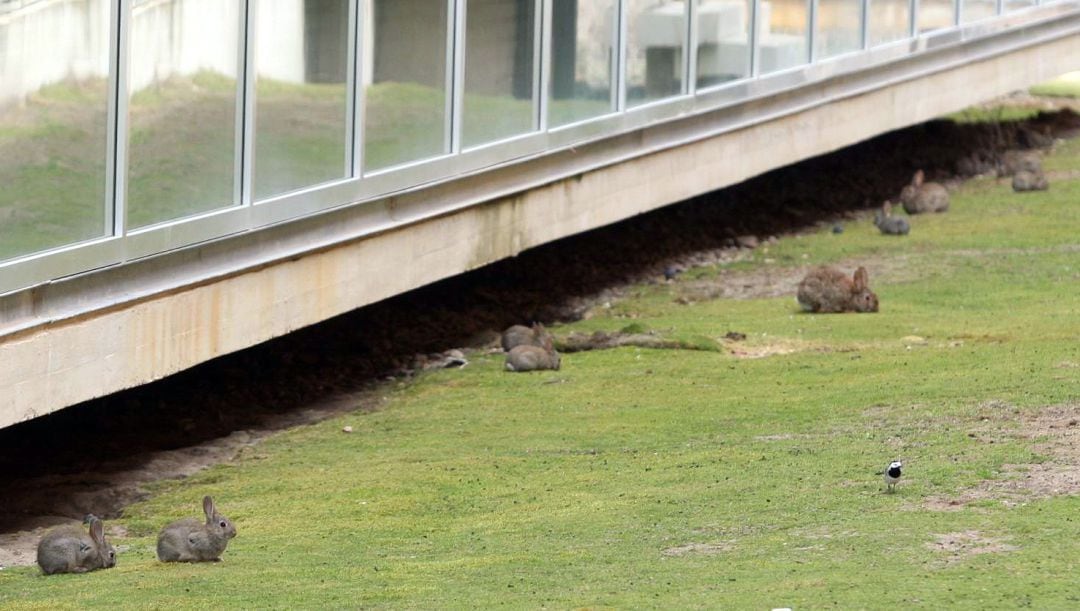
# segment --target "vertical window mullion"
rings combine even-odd
[[[238,73],[242,91],[237,100],[237,114],[236,129],[237,135],[235,159],[237,179],[233,181],[236,194],[234,202],[242,206],[250,206],[254,200],[253,186],[256,107],[255,100],[256,91],[255,84],[257,76],[255,71],[258,1],[254,0],[244,0],[241,21],[243,31],[239,37],[239,62]]]
[[[127,116],[128,102],[128,86],[127,82],[130,9],[130,0],[121,0],[112,4],[110,18],[110,50],[109,105],[107,123],[106,221],[106,227],[112,236],[121,237],[126,235],[126,216],[127,152],[128,124]]]
[[[463,108],[465,83],[465,47],[466,43],[465,28],[467,8],[467,0],[455,0],[452,29],[454,38],[452,61],[453,68],[452,75],[453,85],[452,89],[451,138],[451,153],[460,153],[462,149]]]
[[[683,93],[693,95],[697,92],[697,71],[698,43],[698,0],[688,0],[686,4],[687,18],[686,39],[683,65],[685,75],[684,80]]]
[[[366,25],[362,20],[359,4],[365,0],[351,0],[348,6],[348,25],[347,38],[348,44],[346,74],[346,133],[351,135],[348,141],[345,158],[345,176],[355,178],[362,176],[363,158],[363,138],[362,129],[364,112],[363,73],[361,67],[366,58],[361,43],[361,33]]]
[[[551,90],[553,20],[552,22],[553,0],[538,0],[539,4],[537,13],[538,17],[536,30],[539,41],[535,55],[534,66],[538,66],[538,80],[537,91],[534,96],[537,101],[537,109],[538,117],[537,126],[540,132],[548,131]]]

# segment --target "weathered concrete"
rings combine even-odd
[[[663,151],[654,152],[412,224],[306,254],[199,281],[191,286],[132,298],[110,297],[108,307],[96,307],[72,317],[47,316],[35,293],[27,294],[23,320],[7,320],[8,332],[0,340],[0,428],[95,397],[150,381],[350,310],[518,253],[528,248],[616,221],[727,185],[810,156],[821,154],[896,128],[914,124],[1067,72],[1080,64],[1080,37],[1073,37],[905,81]],[[385,205],[391,216],[405,213],[389,200]],[[461,199],[475,198],[475,187],[465,186]],[[446,187],[437,188],[431,197],[450,197]],[[409,197],[424,198],[422,191]]]

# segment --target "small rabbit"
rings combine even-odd
[[[891,235],[907,235],[910,230],[910,225],[907,219],[900,217],[891,217],[892,203],[887,201],[883,205],[882,209],[875,213],[874,223],[879,229],[881,233]]]
[[[501,343],[503,350],[507,352],[520,345],[529,345],[538,347],[542,347],[544,342],[544,338],[549,336],[543,324],[534,322],[531,328],[523,325],[514,325],[506,329],[502,334]]]
[[[855,271],[853,278],[848,278],[843,272],[831,267],[826,266],[812,269],[798,285],[797,301],[804,310],[810,312],[878,312],[878,297],[868,288],[868,271],[862,266]]]
[[[1049,189],[1049,184],[1044,174],[1040,171],[1036,172],[1024,170],[1020,170],[1013,175],[1012,184],[1012,188],[1014,192],[1038,191],[1043,191]]]
[[[205,525],[194,518],[183,519],[172,523],[163,528],[158,537],[157,544],[157,556],[161,562],[195,562],[218,561],[225,550],[230,539],[236,536],[237,532],[233,522],[216,512],[213,500],[209,495],[203,498],[203,507],[206,518]]]
[[[113,567],[116,563],[115,549],[105,541],[103,522],[94,516],[88,516],[89,532],[76,525],[66,525],[57,527],[46,533],[38,544],[37,553],[37,562],[44,574],[69,573],[82,573],[94,570]]]
[[[940,184],[932,182],[924,182],[924,173],[921,169],[914,174],[911,183],[903,188],[900,195],[900,199],[904,209],[909,214],[916,214],[930,212],[946,212],[949,206],[949,195],[947,190]]]
[[[505,367],[509,371],[521,372],[539,370],[560,370],[561,358],[554,348],[552,339],[550,335],[544,335],[543,346],[519,345],[508,351]]]

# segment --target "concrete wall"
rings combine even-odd
[[[64,320],[43,318],[47,293],[29,293],[22,298],[27,319],[42,319],[0,339],[0,428],[91,398],[156,379],[358,307],[515,254],[527,248],[604,225],[742,180],[759,173],[857,142],[880,133],[922,121],[1077,68],[1080,63],[1080,37],[1071,37],[899,82],[679,146],[630,159],[368,237],[214,278],[183,288],[127,300],[110,296],[103,306]],[[449,203],[517,183],[530,174],[530,165],[523,164],[452,184],[422,189],[383,202],[391,217],[406,218],[411,204],[443,198]],[[645,151],[659,132],[644,131],[618,137]],[[590,147],[612,146],[611,142],[589,145],[566,155],[588,155]],[[821,85],[812,95],[828,96],[837,83]],[[196,264],[205,264],[203,251],[190,256]],[[99,289],[111,289],[108,279],[101,279]],[[86,298],[78,293],[69,297],[74,303]],[[363,207],[342,213],[360,215]]]

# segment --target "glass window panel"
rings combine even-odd
[[[1035,0],[1006,0],[1004,4],[1004,11],[1009,12],[1035,6],[1039,3]]]
[[[972,22],[996,15],[996,0],[961,0],[961,24]]]
[[[261,199],[347,176],[345,164],[346,149],[351,139],[346,123],[349,44],[348,37],[349,9],[347,0],[260,0],[257,15],[256,84],[254,198]]]
[[[918,31],[921,33],[940,29],[953,27],[955,22],[955,5],[953,0],[919,0],[918,19]]]
[[[535,128],[536,116],[533,98],[536,76],[534,68],[535,22],[535,0],[467,0],[465,76],[462,140],[464,147],[473,146],[528,132]]]
[[[365,141],[364,165],[366,169],[373,170],[447,153],[447,54],[448,6],[446,0],[374,0],[365,23],[369,29],[363,39],[366,46],[364,56],[372,63],[366,72],[364,137]]]
[[[612,73],[615,54],[614,44],[617,19],[615,0],[554,0],[552,12],[552,63],[550,79],[551,94],[549,122],[553,127],[610,113],[614,110],[613,100]]]
[[[818,8],[817,29],[814,39],[816,58],[823,59],[848,53],[861,49],[861,0],[819,0]]]
[[[808,45],[807,38],[809,9],[808,4],[809,0],[762,0],[760,4],[759,30],[758,37],[760,73],[765,74],[797,66],[808,62]]]
[[[697,9],[698,29],[697,72],[697,87],[702,88],[750,76],[751,48],[749,38],[752,9],[752,0],[701,0]]]
[[[110,33],[110,3],[106,0],[72,0],[61,3],[0,3],[0,183],[4,186],[0,193],[0,260],[106,235],[106,136]]]
[[[869,45],[874,46],[902,39],[908,37],[910,18],[910,4],[908,0],[869,0],[868,31]]]
[[[687,28],[687,4],[681,0],[628,0],[628,43],[626,55],[626,73],[627,103],[632,106],[681,94],[683,90],[683,60]]]
[[[127,224],[135,228],[229,206],[235,203],[237,84],[240,0],[174,0],[167,2],[138,0],[133,3],[130,24],[128,142]]]
[[[1019,10],[1037,5],[1036,0],[1006,0],[1004,4],[1004,11],[1009,12]]]

